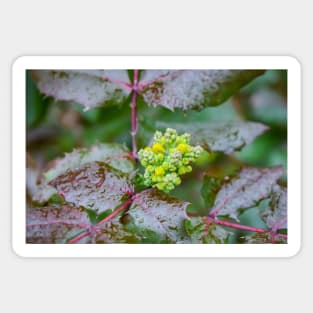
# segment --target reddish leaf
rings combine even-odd
[[[69,153],[65,153],[64,157],[56,160],[53,167],[48,170],[44,175],[47,182],[51,181],[53,179],[69,170],[77,168],[87,163],[98,161],[106,163],[112,167],[125,173],[131,172],[135,170],[135,163],[131,158],[131,154],[127,148],[124,145],[115,143],[99,143],[92,146],[88,148],[83,148],[75,149]]]
[[[255,206],[260,200],[268,198],[271,194],[272,188],[276,183],[276,181],[283,175],[283,170],[281,166],[260,169],[258,168],[245,168],[238,173],[238,175],[222,185],[215,198],[214,206],[209,214],[212,216],[220,215],[221,216],[228,216],[238,221],[239,221],[238,215],[245,209]]]
[[[192,243],[220,244],[224,244],[228,243],[228,240],[232,232],[227,231],[222,227],[212,222],[208,224],[205,219],[205,217],[190,217],[185,223],[186,230],[190,237]]]
[[[184,222],[187,218],[186,209],[188,203],[169,196],[154,189],[150,189],[143,191],[135,196],[134,201],[127,214],[132,218],[134,228],[138,234],[151,235],[151,233],[158,237],[158,240],[162,241],[166,241],[174,243],[178,243],[185,239],[186,235],[184,227]]]
[[[180,132],[188,132],[191,136],[191,144],[196,145],[200,145],[205,149],[211,152],[222,152],[230,154],[241,149],[252,142],[257,137],[266,131],[268,127],[260,123],[240,121],[211,121],[209,122],[195,122],[186,124],[176,123],[171,123],[170,126]],[[168,127],[168,124],[160,122],[156,125],[162,129]]]
[[[76,206],[81,206],[87,209],[95,211],[97,213],[101,213],[109,209],[113,209],[119,205],[127,195],[133,194],[133,187],[128,176],[114,169],[102,162],[91,162],[93,163],[88,163],[79,168],[74,170],[70,170],[51,181],[50,184],[57,189],[57,191],[68,203],[72,203]]]
[[[269,206],[270,206],[269,210],[268,210],[262,214],[262,217],[269,228],[274,232],[275,232],[280,229],[287,229],[287,192],[286,188],[276,185],[273,188],[273,192]]]
[[[88,228],[90,224],[88,216],[84,210],[67,205],[65,206],[56,207],[50,206],[42,208],[31,208],[27,210],[26,217],[26,243],[65,243],[67,239],[78,234]]]
[[[287,236],[282,234],[276,233],[277,234],[273,233],[272,234],[267,232],[268,233],[257,233],[249,235],[244,236],[240,239],[245,241],[242,243],[249,244],[283,244],[287,243]]]
[[[33,77],[36,82],[39,89],[45,95],[54,97],[56,100],[71,101],[84,105],[86,109],[98,107],[109,102],[122,103],[128,96],[130,92],[130,88],[128,85],[128,76],[126,70],[44,70],[33,70]]]
[[[265,72],[261,70],[148,70],[143,73],[142,78],[140,91],[145,101],[149,104],[155,106],[160,105],[172,110],[176,108],[186,110],[191,109],[195,109],[199,110],[209,106],[215,106],[221,104],[242,87],[257,77]]]
[[[124,225],[119,222],[119,218],[117,217],[107,222],[96,225],[91,224],[85,209],[79,209],[69,205],[57,207],[51,206],[40,208],[31,208],[27,210],[27,215],[26,219],[27,223],[26,230],[26,242],[35,244],[56,243],[77,243],[81,244],[96,243],[112,243],[116,242],[121,243],[134,242],[138,241],[135,235],[129,233],[124,229]]]

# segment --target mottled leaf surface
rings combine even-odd
[[[203,122],[183,124],[179,123],[172,123],[169,125],[162,122],[157,123],[157,127],[161,129],[168,127],[175,128],[179,133],[187,132],[191,134],[191,144],[196,145],[200,145],[205,149],[212,152],[223,152],[227,154],[230,154],[241,149],[252,142],[256,137],[260,135],[268,129],[265,125],[253,122],[237,121],[211,121],[209,122]]]
[[[133,192],[133,188],[128,175],[116,170],[102,162],[91,162],[93,163],[88,163],[75,170],[69,170],[59,176],[50,182],[50,185],[56,188],[60,196],[64,198],[67,203],[72,203],[76,206],[81,206],[97,213],[101,213],[109,209],[113,209],[121,203],[125,196]]]
[[[232,232],[227,231],[222,227],[212,222],[207,224],[205,217],[191,217],[186,220],[185,225],[186,230],[190,237],[192,243],[218,244],[223,244],[228,243],[228,240]]]
[[[56,194],[56,189],[51,186],[49,186],[46,182],[41,179],[41,174],[39,169],[35,167],[27,165],[26,172],[26,186],[27,196],[30,198],[31,202],[40,203],[44,203],[48,201],[52,196]]]
[[[90,236],[89,237],[88,243],[106,244],[121,243],[142,243],[140,237],[135,233],[128,231],[126,227],[120,221],[121,217],[117,217],[101,225],[95,234],[94,237]]]
[[[67,243],[74,239],[76,244],[128,243],[140,243],[140,238],[126,230],[123,224],[119,220],[119,216],[105,223],[97,225],[91,224],[88,215],[84,209],[67,205],[65,206],[48,206],[40,208],[31,208],[27,210],[26,243],[40,244]]]
[[[57,100],[75,102],[85,106],[86,109],[98,107],[110,102],[121,103],[128,97],[130,90],[123,84],[129,82],[128,76],[126,70],[33,70],[33,78],[37,84],[38,89],[45,95],[54,97]]]
[[[140,91],[146,103],[155,106],[163,106],[171,110],[178,108],[183,110],[194,109],[200,110],[209,106],[215,106],[221,104],[242,87],[257,77],[265,72],[261,70],[148,70],[143,72],[141,80],[142,87]]]
[[[90,223],[87,213],[83,210],[69,205],[56,207],[50,206],[39,208],[28,208],[26,214],[26,243],[65,243],[67,239],[72,237],[88,228]]]
[[[239,221],[238,217],[243,211],[243,210],[257,205],[259,201],[268,198],[271,194],[272,188],[283,173],[282,167],[278,166],[277,167],[267,168],[245,168],[240,171],[237,176],[224,183],[216,195],[213,208],[210,210],[212,215],[227,216],[236,220]]]
[[[280,229],[287,229],[287,189],[278,185],[274,185],[270,203],[269,205],[269,209],[262,214],[262,218],[270,229],[275,232]]]
[[[279,244],[283,244],[287,243],[287,241],[286,237],[280,234],[260,233],[256,233],[254,234],[248,235],[241,239],[245,239],[243,243],[248,244],[274,244],[272,243]]]
[[[99,143],[87,148],[74,149],[71,153],[66,153],[64,157],[55,161],[54,166],[45,173],[45,177],[48,182],[68,170],[77,168],[87,163],[98,161],[104,162],[108,164],[113,168],[125,173],[131,172],[135,170],[135,166],[134,161],[130,159],[128,155],[129,151],[124,145],[113,143]]]
[[[186,210],[188,203],[179,200],[154,189],[148,189],[136,195],[133,203],[128,212],[132,225],[132,229],[136,231],[136,233],[144,239],[145,236],[154,242],[181,243],[186,237],[186,231],[185,233],[184,223],[187,217]]]

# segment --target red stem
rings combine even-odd
[[[124,210],[132,203],[133,199],[131,198],[130,198],[118,208],[105,218],[96,224],[95,227],[96,228],[100,225],[106,222],[107,222],[113,218]]]
[[[234,223],[227,221],[222,220],[214,219],[210,217],[205,217],[205,220],[209,223],[213,222],[216,224],[223,225],[227,227],[243,230],[254,232],[263,233],[267,232],[267,231],[261,228],[254,227],[250,226],[247,226],[236,223]]]
[[[72,244],[76,243],[80,240],[84,238],[90,234],[90,231],[86,231],[88,230],[85,231],[77,236],[68,241],[67,240],[67,244]]]
[[[102,224],[109,221],[124,210],[128,207],[133,200],[133,198],[129,198],[129,199],[113,212],[104,219],[97,223],[93,228],[95,230]],[[90,235],[91,233],[91,231],[89,230],[85,230],[84,232],[75,237],[68,241],[67,242],[68,244],[72,244],[76,243],[82,239]]]
[[[137,158],[137,145],[136,141],[137,125],[137,115],[136,111],[137,97],[137,92],[139,74],[139,70],[134,70],[134,76],[132,90],[131,112],[131,125],[132,145],[132,151],[134,158],[138,159]]]
[[[148,81],[144,81],[138,84],[138,89],[136,90],[140,91],[146,87],[147,86],[154,83],[155,82],[159,82],[167,79],[171,79],[176,77],[182,74],[185,70],[179,70],[165,74],[162,75],[154,79]]]
[[[218,214],[220,210],[224,208],[227,203],[242,189],[245,187],[243,185],[239,185],[231,194],[226,197],[225,198],[219,205],[215,207],[210,211],[209,215],[211,218],[215,218]],[[257,177],[257,178],[252,180],[253,183],[257,183],[261,178],[262,177]],[[263,198],[262,196],[261,198]]]

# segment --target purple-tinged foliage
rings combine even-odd
[[[209,152],[223,152],[227,154],[230,154],[241,149],[252,142],[257,137],[266,131],[268,127],[260,123],[241,121],[211,121],[209,122],[196,122],[185,124],[178,123],[170,124],[170,126],[180,132],[186,132],[190,133],[191,137],[190,143],[193,145],[200,145]],[[168,127],[168,124],[162,123],[161,122],[156,125],[162,129]]]
[[[282,167],[278,166],[277,167],[267,168],[245,168],[240,171],[237,176],[226,182],[222,185],[215,198],[214,205],[210,212],[210,216],[214,217],[217,216],[227,216],[239,222],[239,215],[246,209],[256,206],[258,202],[269,197],[271,195],[272,187],[276,184],[278,179],[282,176],[283,172]]]
[[[50,182],[50,185],[56,188],[58,193],[66,202],[71,203],[77,207],[81,206],[87,209],[94,211],[98,214],[110,209],[113,210],[128,196],[134,192],[133,186],[128,175],[114,169],[102,162],[91,162],[83,165],[77,169],[73,170],[69,170],[59,176]]]
[[[265,211],[262,215],[263,218],[268,227],[274,232],[280,229],[287,229],[287,189],[278,185],[274,185],[272,192],[271,200],[269,204],[269,209]]]
[[[133,226],[137,232],[143,236],[152,236],[152,233],[160,241],[175,243],[178,243],[186,239],[186,233],[184,227],[184,223],[187,217],[186,210],[188,203],[169,196],[155,189],[147,189],[135,195],[133,203],[128,212],[132,222]]]
[[[258,76],[265,72],[261,70],[149,70],[143,72],[140,91],[146,103],[155,106],[163,106],[171,110],[177,109],[188,110],[193,109],[200,110],[210,106],[215,106],[221,104],[242,87]]]
[[[54,97],[57,100],[75,102],[83,105],[87,109],[94,108],[112,102],[119,103],[123,103],[130,93],[130,88],[127,86],[129,82],[127,72],[123,70],[114,70],[110,71],[100,70],[33,70],[33,77],[37,84],[38,89],[45,95]]]
[[[186,230],[191,239],[191,243],[219,244],[223,244],[228,243],[229,238],[231,233],[213,222],[207,224],[205,217],[191,217],[185,222]]]
[[[189,203],[175,198],[154,189],[142,189],[139,176],[135,177],[137,152],[137,99],[141,96],[148,105],[165,107],[171,110],[179,109],[184,111],[192,109],[198,110],[221,104],[254,79],[265,72],[261,70],[143,70],[139,78],[139,70],[134,70],[133,82],[129,81],[127,70],[34,70],[33,77],[39,89],[44,95],[53,97],[57,100],[79,103],[88,109],[110,104],[125,104],[127,99],[131,101],[131,117],[132,153],[124,146],[117,144],[100,144],[87,148],[77,149],[58,160],[44,174],[29,170],[28,191],[34,205],[39,198],[41,203],[46,203],[55,191],[63,198],[63,204],[29,208],[27,212],[26,243],[213,243],[230,243],[229,239],[233,234],[229,229],[251,232],[253,235],[245,235],[245,243],[287,243],[287,204],[286,189],[277,185],[283,171],[280,166],[269,168],[244,168],[235,176],[226,181],[210,177],[205,179],[202,191],[206,206],[211,210],[207,217],[188,217],[186,210]],[[169,125],[160,122],[158,128],[174,127],[179,132],[189,132],[192,145],[200,145],[208,151],[230,154],[243,148],[268,129],[264,124],[247,121],[235,121],[219,122],[207,122]],[[268,228],[261,228],[239,224],[224,218],[230,218],[239,221],[240,214],[246,209],[257,206],[262,199],[269,199],[269,207],[260,214]]]
[[[41,208],[28,208],[26,214],[26,220],[27,224],[26,229],[26,243],[66,243],[67,239],[89,228],[90,222],[87,214],[85,210],[68,205],[62,206],[49,206]]]

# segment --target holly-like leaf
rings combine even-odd
[[[228,240],[232,232],[227,231],[222,227],[212,222],[208,223],[204,217],[191,217],[185,221],[185,227],[187,232],[191,239],[192,244],[193,243],[218,244],[223,244],[228,243]]]
[[[236,220],[239,221],[238,217],[244,210],[255,206],[262,200],[268,198],[271,194],[272,188],[283,174],[283,170],[281,166],[278,166],[270,168],[245,168],[240,171],[237,176],[224,183],[216,195],[214,203],[214,207],[210,210],[210,215],[215,216],[217,215],[222,216],[227,216]],[[208,193],[212,192],[209,189]]]
[[[104,243],[139,243],[140,239],[134,234],[132,234],[126,230],[123,224],[119,220],[119,216],[105,223],[95,225],[91,223],[85,209],[81,208],[76,208],[67,204],[66,206],[50,206],[39,208],[31,208],[27,210],[26,223],[26,242],[36,244],[69,243],[82,244],[95,243],[99,244]]]
[[[188,132],[192,136],[190,141],[192,145],[200,145],[209,152],[223,152],[227,154],[230,154],[241,149],[252,142],[256,137],[260,135],[268,129],[268,127],[260,123],[240,121],[212,121],[208,122],[203,122],[183,124],[179,123],[171,123],[170,127],[174,128],[181,133]],[[156,126],[161,129],[169,127],[169,125],[159,121]]]
[[[129,173],[135,171],[135,163],[131,156],[131,154],[127,148],[123,145],[114,143],[99,143],[87,148],[74,149],[71,153],[66,153],[64,157],[59,159],[55,160],[51,168],[41,175],[32,168],[27,168],[27,187],[31,192],[32,200],[37,203],[46,203],[56,192],[55,188],[54,188],[48,184],[53,179],[69,170],[78,168],[84,164],[96,161],[101,161],[107,163],[113,168],[125,173]]]
[[[90,224],[88,216],[84,210],[69,205],[56,207],[50,206],[39,208],[28,208],[26,214],[26,243],[65,243],[66,240],[74,236],[88,228]]]
[[[128,224],[128,229],[140,236],[144,242],[157,243],[182,243],[186,238],[186,234],[184,226],[184,223],[187,217],[186,210],[188,203],[169,196],[161,192],[154,189],[148,189],[136,195],[132,204],[127,214],[128,214],[130,221]]]
[[[283,244],[287,243],[287,239],[286,236],[283,235],[278,233],[274,234],[273,232],[273,234],[266,232],[262,233],[257,233],[249,235],[244,236],[242,239],[244,244],[274,244],[272,243],[279,244]]]
[[[93,163],[88,163],[76,169],[67,171],[50,182],[50,185],[56,188],[59,195],[63,197],[66,202],[72,203],[77,207],[81,206],[87,209],[94,211],[98,214],[110,209],[112,210],[118,206],[124,198],[133,192],[133,186],[128,175],[116,170],[102,162],[91,162]]]
[[[27,197],[30,202],[40,203],[44,203],[48,201],[56,192],[55,188],[54,188],[43,181],[41,181],[41,172],[39,168],[38,168],[33,160],[32,159],[30,163],[30,158],[28,154],[27,158],[26,179],[26,185]]]
[[[130,93],[130,89],[127,85],[129,82],[127,71],[123,70],[33,70],[33,78],[37,84],[38,89],[45,95],[54,97],[57,100],[68,101],[78,103],[86,107],[86,109],[98,107],[112,102],[117,103],[123,103]]]
[[[200,110],[209,106],[215,106],[221,104],[242,87],[264,72],[263,70],[148,70],[143,72],[141,80],[141,85],[140,92],[146,103],[155,106],[163,106],[171,110],[178,109],[186,110],[193,109]]]
[[[278,185],[273,185],[273,192],[269,206],[270,208],[262,214],[262,218],[269,228],[274,232],[280,229],[287,229],[287,189]]]
[[[102,244],[123,243],[142,243],[141,238],[135,233],[130,232],[125,225],[120,222],[121,218],[117,217],[99,226],[94,237],[94,242],[98,244]]]
[[[127,173],[131,172],[135,170],[135,164],[131,157],[129,150],[123,145],[114,143],[100,143],[92,146],[88,148],[84,148],[74,149],[71,153],[66,153],[64,157],[55,161],[53,167],[48,170],[44,175],[48,182],[68,170],[77,168],[87,163],[98,161],[104,162],[110,165],[111,167],[121,171],[122,172]]]

